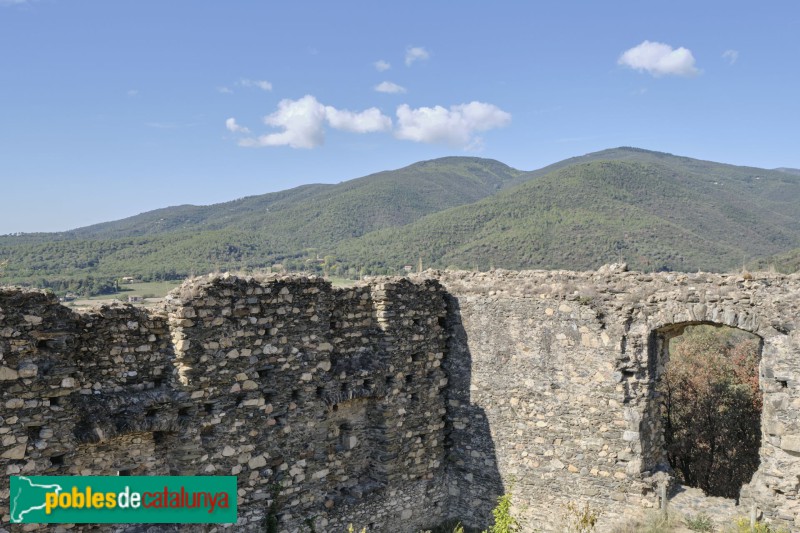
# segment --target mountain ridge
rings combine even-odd
[[[532,171],[520,171],[496,160],[459,156],[422,161],[396,170],[380,172],[335,184],[316,184],[204,206],[183,205],[146,212],[136,216],[59,233],[0,237],[0,260],[9,259],[6,280],[63,287],[91,277],[109,280],[129,274],[155,280],[215,270],[270,268],[279,262],[282,267],[352,277],[367,273],[398,273],[421,258],[425,266],[471,268],[594,268],[606,262],[622,260],[641,270],[723,270],[800,248],[800,176],[782,171],[729,165],[640,149],[621,147],[575,157]]]

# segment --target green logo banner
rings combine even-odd
[[[237,519],[237,489],[235,476],[11,476],[10,481],[10,520],[15,523],[235,523]]]

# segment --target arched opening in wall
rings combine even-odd
[[[663,452],[678,482],[683,485],[702,489],[707,495],[738,499],[742,486],[749,482],[759,465],[759,449],[761,442],[761,418],[762,396],[759,386],[759,366],[762,342],[760,337],[739,329],[711,324],[680,324],[655,332],[660,357],[656,357],[656,391],[658,424],[663,432]]]

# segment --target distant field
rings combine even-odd
[[[182,283],[182,279],[173,281],[159,282],[144,282],[124,284],[120,284],[121,291],[113,294],[98,295],[86,298],[77,299],[69,303],[75,307],[88,307],[112,303],[116,300],[126,304],[129,296],[137,296],[144,299],[155,298],[163,298],[168,293]],[[357,281],[348,279],[331,277],[326,279],[335,287],[346,287],[354,285]]]
[[[331,283],[333,287],[350,287],[356,284],[356,280],[334,277],[328,277],[324,278]]]
[[[162,298],[170,291],[182,283],[182,279],[173,281],[157,282],[144,282],[124,284],[120,284],[121,291],[117,293],[93,296],[85,299],[92,300],[103,300],[118,299],[123,301],[127,301],[128,296],[138,296],[144,298]]]

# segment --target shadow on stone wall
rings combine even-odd
[[[449,380],[445,393],[447,409],[447,421],[445,442],[446,464],[446,475],[449,493],[447,515],[453,519],[460,520],[465,527],[483,529],[492,523],[492,511],[499,497],[506,492],[498,467],[494,444],[487,417],[483,409],[471,403],[470,392],[472,369],[472,358],[468,344],[467,334],[463,325],[459,301],[455,296],[446,295],[447,315],[445,328],[448,333],[447,354],[444,360],[444,368]]]

